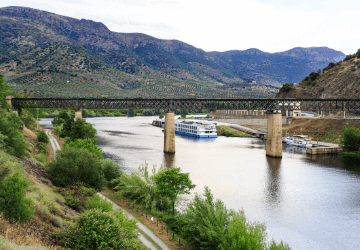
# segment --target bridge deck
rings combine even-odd
[[[320,110],[335,110],[360,111],[360,99],[303,99],[299,98],[293,99],[267,99],[263,98],[259,99],[229,99],[225,98],[207,99],[144,99],[140,98],[130,99],[97,99],[75,98],[64,99],[56,98],[11,98],[12,107],[17,110],[21,108],[64,108],[87,109],[164,109],[166,110],[181,109],[232,110]]]

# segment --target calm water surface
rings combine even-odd
[[[360,162],[343,158],[337,155],[317,156],[306,155],[302,150],[284,146],[283,159],[266,158],[264,141],[253,138],[231,138],[221,137],[213,139],[199,139],[176,135],[176,155],[167,155],[163,153],[163,129],[149,125],[154,117],[137,117],[133,118],[123,117],[121,118],[91,118],[86,120],[94,125],[98,132],[99,145],[103,150],[105,156],[116,160],[123,169],[128,172],[134,171],[146,161],[150,166],[163,164],[167,167],[180,167],[183,172],[189,172],[193,183],[197,185],[194,192],[203,193],[204,186],[209,186],[215,198],[221,199],[228,208],[238,210],[243,208],[249,220],[266,223],[269,238],[273,238],[277,241],[283,240],[296,250],[321,249],[360,249]]]

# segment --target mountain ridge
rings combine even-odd
[[[154,78],[171,79],[179,81],[191,81],[200,83],[205,82],[215,86],[225,86],[255,81],[260,84],[278,86],[286,82],[297,82],[316,68],[321,68],[333,61],[346,56],[341,52],[324,47],[319,49],[313,48],[294,48],[288,51],[273,53],[264,52],[255,48],[244,50],[233,50],[225,52],[207,52],[178,40],[172,39],[168,40],[160,39],[141,33],[123,33],[110,31],[103,23],[90,20],[68,17],[45,11],[24,7],[9,6],[0,9],[0,43],[2,58],[0,58],[0,73],[7,75],[13,75],[16,71],[16,62],[9,63],[9,58],[16,60],[16,55],[24,51],[55,43],[60,43],[72,45],[83,48],[87,53],[114,68],[125,73],[131,78]],[[29,74],[34,72],[30,64],[27,68]],[[66,71],[65,64],[61,64],[59,70]],[[1,62],[8,62],[6,68]],[[127,82],[122,82],[123,87]]]

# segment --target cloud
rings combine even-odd
[[[224,0],[220,1],[208,0],[97,0],[11,0],[12,6],[17,4],[32,7],[44,6],[45,10],[72,17],[89,19],[104,23],[110,30],[118,32],[131,32],[144,33],[162,39],[177,39],[208,51],[242,50],[249,48],[258,48],[264,51],[271,52],[283,51],[294,47],[325,46],[337,46],[332,48],[348,53],[354,53],[360,47],[355,39],[355,34],[359,34],[360,27],[355,10],[360,6],[358,2],[350,4],[350,0],[344,0],[340,3],[334,0],[320,3],[312,0],[304,0],[298,3],[281,0]]]

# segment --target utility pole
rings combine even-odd
[[[37,110],[37,131],[39,129],[38,126],[38,107]]]

